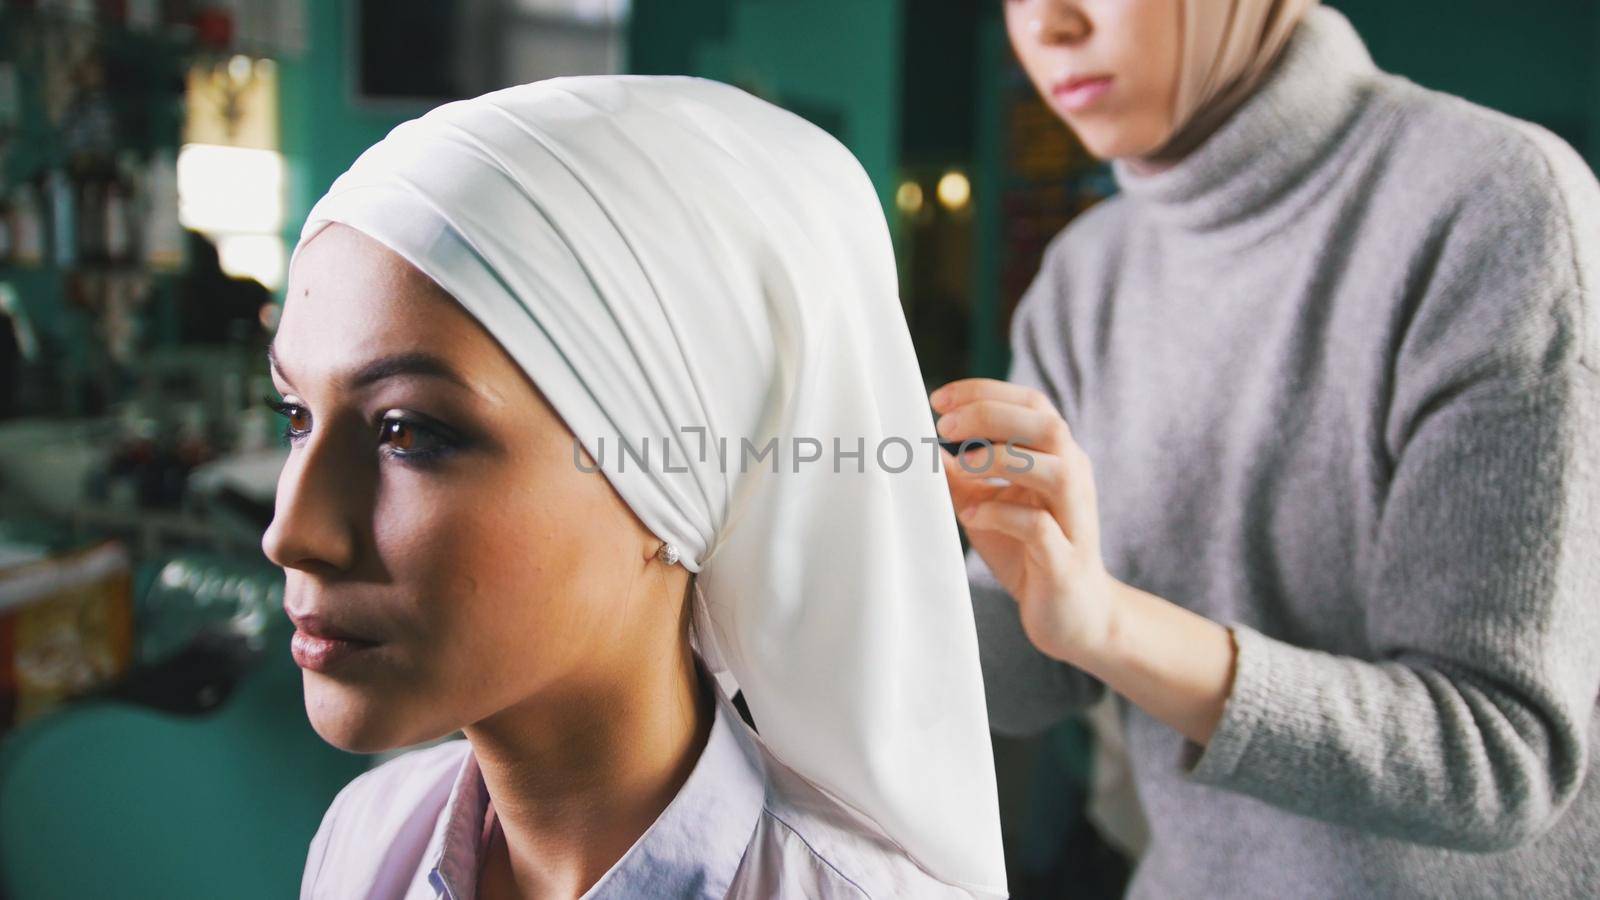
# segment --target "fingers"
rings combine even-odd
[[[977,400],[989,400],[1044,409],[1054,409],[1053,404],[1038,390],[1025,386],[988,378],[969,378],[951,382],[934,391],[929,398],[934,409],[942,414],[967,403]]]
[[[1038,564],[1048,566],[1072,547],[1052,514],[1047,510],[1031,506],[991,499],[963,508],[960,513],[960,520],[969,530],[998,532],[1013,538],[1026,548],[1025,552]]]
[[[989,445],[969,450],[959,461],[944,453],[947,477],[958,506],[969,505],[994,494],[988,479],[999,477],[1036,495],[1070,540],[1098,548],[1098,505],[1091,463],[1053,403],[1038,389],[993,379],[971,378],[951,382],[935,391],[929,400],[940,414],[936,430],[945,441],[982,441]]]
[[[950,475],[953,496],[957,492],[956,484],[982,484],[992,487],[991,479],[1000,478],[1026,492],[1051,511],[1068,538],[1073,541],[1098,544],[1098,508],[1092,468],[1088,456],[1075,444],[1058,456],[1019,450],[1019,456],[1007,459],[1004,448],[996,448],[1000,455],[993,460],[986,459],[986,448],[976,448],[955,459],[953,464],[961,475]]]
[[[965,476],[963,482],[988,484],[990,479],[999,478],[1039,496],[1040,501],[1047,501],[1051,498],[1066,496],[1072,487],[1067,476],[1067,467],[1059,456],[1022,449],[990,446],[974,448],[948,462]],[[1062,527],[1070,532],[1071,524],[1064,511],[1058,518]]]
[[[940,447],[942,466],[952,498],[953,503],[958,509],[992,497],[997,493],[1006,489],[1009,485],[988,483],[989,475],[969,473],[967,468],[975,468],[969,463],[965,469],[951,453]]]
[[[975,400],[955,408],[940,417],[936,426],[940,437],[948,441],[984,440],[997,445],[1009,442],[1049,453],[1060,453],[1073,443],[1065,421],[1053,407],[1042,408],[992,400]]]
[[[1074,442],[1057,460],[1063,471],[1061,480],[1066,498],[1067,518],[1065,525],[1071,538],[1081,545],[1089,546],[1097,556],[1100,552],[1099,541],[1098,499],[1092,464],[1086,452]]]

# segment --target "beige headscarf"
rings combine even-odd
[[[1193,149],[1247,99],[1272,68],[1303,16],[1318,0],[1180,0],[1182,47],[1174,115],[1169,140],[1147,159],[1151,161],[1175,161]]]

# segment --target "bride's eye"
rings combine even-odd
[[[410,451],[416,443],[416,434],[417,430],[412,424],[400,419],[388,419],[383,424],[382,440],[397,449],[403,451]]]
[[[265,403],[286,420],[282,436],[289,443],[295,443],[309,434],[311,425],[311,418],[309,410],[302,406],[267,397]]]
[[[379,441],[388,455],[410,462],[421,462],[430,461],[457,449],[457,445],[442,431],[412,418],[393,416],[381,420]]]

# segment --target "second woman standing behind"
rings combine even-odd
[[[1578,155],[1548,132],[1381,72],[1340,13],[1269,0],[1009,0],[1005,13],[1015,49],[1035,83],[1096,155],[1113,158],[1123,194],[1077,219],[1053,243],[1013,322],[1014,382],[959,381],[934,394],[946,440],[1018,438],[1037,451],[1034,470],[999,491],[950,465],[952,489],[976,551],[970,560],[992,725],[1010,733],[1041,729],[1110,687],[1118,693],[1151,844],[1130,888],[1133,896],[1585,896],[1600,882],[1600,782],[1591,771],[1600,748],[1600,309],[1600,190]]]

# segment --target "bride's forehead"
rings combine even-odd
[[[277,332],[280,360],[291,370],[297,365],[338,382],[341,374],[358,369],[367,361],[387,356],[428,354],[439,359],[477,392],[510,396],[532,385],[527,376],[494,336],[444,288],[386,244],[351,226],[332,221],[303,241],[297,249],[290,267],[284,307]]]
[[[289,274],[291,285],[297,281],[301,291],[320,286],[330,279],[337,281],[356,277],[389,290],[422,293],[440,293],[436,284],[403,257],[382,243],[360,231],[339,223],[330,223],[300,244],[294,255]]]
[[[372,360],[397,355],[428,355],[472,384],[486,384],[519,377],[521,373],[475,319],[424,275],[412,269],[415,278],[390,278],[356,263],[324,266],[307,256],[312,264],[291,276],[283,311],[272,345],[279,372],[293,381],[298,371],[303,379],[338,378]]]
[[[359,337],[408,339],[407,335],[420,335],[446,344],[464,337],[470,320],[454,302],[430,288],[430,282],[388,277],[391,273],[354,263],[332,267],[308,266],[289,280],[277,333],[320,337],[332,344],[351,341]]]
[[[299,248],[290,269],[285,296],[284,314],[318,320],[335,319],[377,320],[395,318],[431,323],[454,319],[466,314],[442,288],[402,257],[386,247],[352,229],[345,229],[349,236],[329,235],[325,244],[321,232]]]

